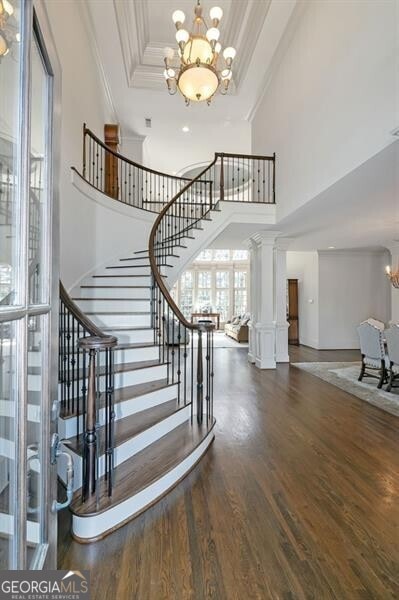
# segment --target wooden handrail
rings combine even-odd
[[[91,336],[100,337],[109,337],[83,313],[76,303],[72,299],[67,292],[60,280],[59,285],[60,298],[67,308],[73,315],[80,324],[80,325],[86,329]]]
[[[149,257],[151,269],[155,280],[165,299],[174,314],[183,326],[191,330],[201,330],[214,328],[214,324],[197,324],[188,322],[175,303],[168,290],[158,269],[154,250],[155,244],[155,238],[158,227],[163,218],[166,214],[171,206],[176,203],[179,198],[194,184],[216,163],[218,157],[216,154],[213,161],[208,165],[192,180],[177,193],[163,208],[155,221],[150,234],[149,241]]]
[[[88,128],[87,128],[85,123],[83,129],[83,136],[88,135],[107,152],[124,162],[144,171],[163,177],[165,177],[179,181],[186,181],[191,182],[192,180],[188,178],[170,174],[155,170],[140,164],[111,149]],[[83,151],[84,153],[85,146]]]
[[[237,158],[248,159],[259,160],[263,160],[274,161],[275,159],[275,155],[269,156],[256,155],[248,154],[225,153],[216,153],[215,156],[218,157]]]

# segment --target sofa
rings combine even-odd
[[[229,321],[225,324],[225,334],[240,343],[244,342],[248,342],[248,322],[250,321],[250,317],[249,313],[245,313],[244,315],[240,316],[235,316]]]

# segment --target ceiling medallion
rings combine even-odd
[[[223,15],[222,8],[214,7],[209,11],[212,25],[209,29],[202,15],[202,8],[199,0],[194,10],[195,14],[191,33],[184,29],[185,15],[181,10],[177,10],[173,13],[172,18],[177,30],[176,35],[180,65],[177,71],[173,68],[172,63],[175,53],[172,48],[165,48],[164,55],[165,69],[164,73],[169,93],[174,96],[178,88],[184,97],[187,105],[192,101],[197,102],[206,101],[209,105],[218,88],[221,94],[226,95],[232,75],[231,66],[236,54],[235,48],[229,47],[225,48],[223,52],[224,66],[218,64],[222,48],[219,39],[220,33],[218,26]]]

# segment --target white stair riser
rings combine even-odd
[[[142,343],[153,342],[154,338],[154,333],[152,329],[147,329],[127,331],[115,329],[107,331],[107,334],[115,336],[120,344],[127,343]]]
[[[93,315],[88,313],[89,318],[96,324],[101,327],[149,327],[151,323],[151,315],[149,314],[138,315],[130,314],[97,314]]]
[[[132,298],[149,299],[151,298],[151,292],[150,288],[136,288],[110,287],[112,288],[98,287],[89,288],[82,287],[80,290],[80,296],[88,298],[111,298],[109,299],[118,298],[134,299]]]
[[[178,465],[155,482],[137,494],[101,513],[91,516],[80,517],[73,514],[72,530],[74,535],[79,539],[84,540],[89,540],[97,537],[114,528],[143,511],[145,507],[150,505],[163,495],[177,483],[192,468],[205,452],[215,437],[212,430],[196,449]]]
[[[115,412],[115,421],[147,409],[164,403],[177,398],[177,385],[173,385],[154,391],[153,392],[117,403],[114,408]],[[62,439],[72,437],[76,435],[77,417],[73,417],[68,419],[58,418],[58,428],[59,434]],[[98,412],[98,421],[101,426],[105,423],[105,407]],[[79,417],[79,425],[80,431],[82,431],[83,421],[82,417]]]
[[[114,350],[114,360],[115,364],[120,364],[127,363],[144,360],[157,360],[159,357],[159,350],[157,346],[151,346],[147,347],[144,347]]]
[[[148,382],[165,378],[167,374],[167,365],[158,365],[146,368],[133,370],[120,373],[115,373],[114,380],[114,387],[117,389],[132,385]],[[100,375],[100,384],[102,390],[103,388],[103,375]],[[59,384],[59,397],[61,397],[61,384]],[[39,377],[37,376],[28,376],[31,377]]]
[[[128,440],[115,448],[114,457],[114,463],[116,467],[162,437],[186,421],[190,416],[190,406],[187,407],[173,414],[150,428]],[[81,476],[82,472],[82,461],[81,457],[72,452],[74,463],[75,478],[74,479],[74,491],[78,490],[82,484]],[[105,473],[104,454],[99,457],[98,463],[99,477]],[[66,481],[65,465],[61,460],[58,474],[63,481]]]
[[[141,276],[137,277],[121,276],[118,274],[112,274],[118,276],[107,277],[101,276],[97,277],[93,277],[90,284],[93,285],[99,285],[126,286],[124,285],[133,286],[151,286],[151,277],[145,277]]]
[[[75,301],[83,312],[137,312],[150,312],[151,308],[151,304],[150,299],[144,300],[136,300],[129,298],[130,299],[118,300],[109,299],[105,300],[99,300],[95,299],[85,300],[80,299]]]

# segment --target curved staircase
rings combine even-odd
[[[220,155],[193,180],[181,179],[147,170],[110,151],[85,127],[85,156],[90,153],[83,170],[88,182],[122,202],[122,189],[127,204],[157,212],[147,249],[136,250],[84,279],[73,298],[60,286],[60,402],[59,431],[65,450],[72,454],[75,475],[73,481],[65,463],[59,467],[59,477],[69,485],[73,518],[72,532],[77,541],[88,542],[101,538],[150,506],[186,475],[209,447],[214,438],[213,395],[213,325],[208,322],[189,324],[169,294],[168,274],[172,273],[189,241],[201,236],[205,224],[213,219],[218,212],[223,190],[223,161],[219,189],[215,190],[215,167]],[[132,181],[139,181],[140,200],[136,198]],[[91,173],[101,173],[96,181],[90,181],[87,164]],[[94,156],[103,158],[100,166],[92,165]],[[150,189],[151,197],[144,198],[143,194]],[[110,155],[114,162],[110,176]]]

